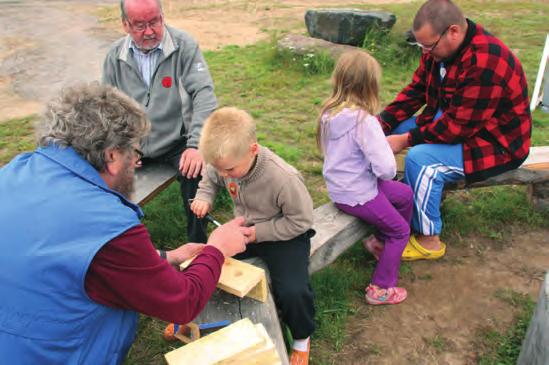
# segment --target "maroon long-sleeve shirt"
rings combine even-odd
[[[85,289],[90,298],[97,303],[116,308],[132,310],[170,322],[182,324],[192,321],[202,310],[215,289],[219,278],[224,258],[221,252],[213,246],[206,246],[185,271],[179,272],[158,255],[150,239],[148,231],[144,224],[132,228],[102,247],[93,259],[85,279]]]

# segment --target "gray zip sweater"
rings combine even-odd
[[[206,173],[201,181],[196,195],[196,199],[205,201],[212,205],[219,188],[227,188],[234,204],[234,216],[244,216],[247,225],[255,225],[257,242],[274,241],[286,241],[306,232],[312,227],[313,219],[313,203],[301,175],[297,170],[267,148],[261,146],[257,158],[255,165],[247,175],[241,179],[225,178],[221,177],[211,165],[207,166]]]
[[[187,147],[197,147],[204,121],[217,106],[213,83],[205,61],[196,42],[191,36],[182,31],[166,26],[162,43],[162,53],[159,57],[151,78],[150,87],[145,83],[132,55],[130,48],[131,37],[129,35],[118,40],[113,44],[105,59],[103,67],[103,83],[113,85],[143,105],[152,125],[151,132],[141,144],[146,157],[158,157],[187,140]]]

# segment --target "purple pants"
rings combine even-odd
[[[379,261],[372,277],[372,283],[382,288],[395,287],[397,283],[401,257],[410,235],[410,223],[413,211],[413,192],[409,186],[399,182],[378,180],[378,196],[362,205],[350,206],[345,204],[335,203],[336,207],[348,214],[361,219],[377,228],[376,237],[384,244],[384,248],[380,256]]]

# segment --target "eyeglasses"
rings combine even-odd
[[[140,150],[136,148],[133,149],[134,152],[137,156],[137,161],[136,159],[135,165],[139,167],[140,166],[142,165],[142,158],[144,157],[144,153]]]
[[[126,20],[132,29],[139,32],[145,31],[149,26],[152,30],[162,24],[163,18],[162,20],[162,16],[160,16],[148,22],[141,22],[133,23],[129,21],[129,19]]]
[[[448,26],[440,35],[436,42],[432,45],[430,46],[426,46],[416,42],[414,44],[420,47],[424,51],[428,52],[432,52],[437,46],[442,38],[446,33],[449,30],[450,26]]]

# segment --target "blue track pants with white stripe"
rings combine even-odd
[[[440,235],[442,228],[442,223],[440,211],[440,205],[444,184],[464,180],[463,163],[463,144],[421,144],[411,147],[405,160],[404,182],[412,188],[414,195],[414,209],[412,221],[413,231],[426,235]],[[403,134],[416,127],[416,118],[415,116],[403,122],[391,132],[394,134]],[[437,114],[436,119],[441,114]]]

